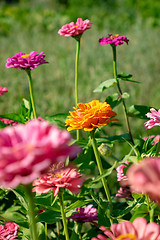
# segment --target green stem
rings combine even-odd
[[[38,237],[36,224],[35,215],[35,211],[34,196],[32,190],[32,184],[27,184],[29,185],[24,185],[24,186],[26,197],[28,204],[28,209],[29,221],[29,225],[31,236],[31,240],[38,240]]]
[[[154,222],[153,217],[153,215],[151,211],[152,211],[152,209],[150,205],[150,201],[148,195],[146,194],[145,193],[147,205],[148,206],[148,210],[150,217],[150,222]]]
[[[35,120],[36,119],[37,119],[36,107],[34,98],[33,89],[32,79],[31,74],[31,70],[29,69],[27,69],[26,72],[28,76],[29,84],[30,95],[33,111]]]
[[[155,156],[158,156],[160,149],[160,139],[159,139],[156,150],[156,152]]]
[[[47,240],[47,223],[45,221],[45,240]]]
[[[98,151],[97,143],[95,138],[94,133],[95,131],[94,130],[90,132],[92,143],[93,148],[95,156],[97,163],[97,164],[99,171],[100,175],[102,175],[104,170],[103,169],[103,168],[99,152]],[[113,207],[112,206],[112,202],[109,190],[106,179],[105,178],[105,177],[102,178],[102,182],[106,195],[108,200],[110,204],[110,212],[111,212]],[[111,217],[110,220],[111,224],[113,223]]]
[[[118,90],[121,96],[122,96],[122,91],[120,87],[119,81],[117,75],[117,68],[116,53],[116,46],[112,46],[113,54],[113,65],[114,77],[116,81],[118,89]],[[127,127],[130,137],[130,139],[133,145],[134,145],[134,143],[132,135],[130,126],[129,121],[127,114],[127,110],[126,105],[124,99],[122,99],[123,108],[124,110],[125,116]]]
[[[78,101],[78,75],[79,61],[80,46],[80,39],[81,38],[77,39],[77,45],[76,52],[75,67],[75,104],[77,107]],[[79,132],[81,131],[77,130],[77,142],[79,139]]]
[[[64,209],[64,205],[63,194],[64,189],[60,189],[58,194],[60,203],[60,207],[62,218],[64,228],[65,236],[66,240],[69,240],[69,235],[67,225],[66,217]]]

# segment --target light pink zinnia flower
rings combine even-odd
[[[5,87],[1,87],[0,85],[0,95],[2,95],[6,93],[7,91],[8,93],[8,89]]]
[[[160,110],[159,108],[158,112],[153,108],[150,109],[151,113],[147,113],[146,116],[151,119],[145,123],[144,124],[144,125],[146,129],[147,130],[153,128],[155,126],[160,126]]]
[[[45,53],[44,55],[42,51],[40,54],[37,54],[37,52],[33,51],[31,53],[27,54],[20,52],[16,54],[12,57],[7,59],[6,67],[9,68],[27,69],[33,69],[38,67],[36,66],[46,63],[49,63],[44,60],[45,56]]]
[[[104,37],[100,39],[99,40],[99,45],[103,45],[110,44],[112,46],[122,45],[125,41],[128,45],[129,40],[124,36],[120,36],[119,34],[114,35],[110,34],[107,35],[109,35],[108,37]]]
[[[130,184],[134,191],[142,193],[147,193],[153,201],[157,201],[160,205],[160,158],[156,157],[152,158],[148,158],[144,159],[139,163],[135,165],[134,163],[128,170],[127,173],[128,179],[128,183]]]
[[[109,230],[103,226],[99,228],[103,231],[104,231],[104,235],[100,234],[96,235],[98,236],[91,239],[94,240],[109,240],[107,239],[117,240],[159,240],[160,236],[159,225],[155,223],[147,223],[146,219],[139,217],[134,220],[133,223],[132,223],[128,221],[121,222],[117,224],[112,224]]]
[[[91,24],[93,24],[87,19],[83,21],[82,18],[78,18],[76,24],[73,23],[75,22],[72,22],[63,26],[62,27],[58,32],[58,34],[63,35],[68,37],[69,36],[76,37],[74,36],[81,35],[85,30],[86,32],[86,30],[91,28]]]
[[[16,240],[18,237],[18,233],[19,225],[18,225],[13,222],[9,222],[5,223],[5,225],[0,225],[0,239],[3,240]]]
[[[125,161],[125,164],[121,164],[120,166],[116,168],[117,174],[117,181],[122,181],[122,180],[126,181],[127,180],[127,176],[125,174],[124,176],[123,170],[126,166],[127,165],[130,163],[127,161]]]
[[[77,169],[69,166],[67,167],[65,167],[51,171],[46,174],[45,174],[38,179],[37,179],[33,182],[33,186],[35,186],[33,189],[33,191],[39,193],[39,194],[43,194],[47,193],[51,190],[52,190],[55,197],[58,193],[60,188],[66,188],[72,192],[73,193],[78,194],[80,191],[80,187],[81,187],[84,180],[79,172],[77,172]]]
[[[63,131],[54,126],[49,125],[47,121],[33,120],[24,125],[22,123],[15,126],[9,126],[1,130],[0,131],[0,185],[4,187],[14,188],[21,184],[28,184],[38,177],[47,170],[51,164],[59,162],[64,162],[67,156],[72,156],[80,150],[77,146],[68,146],[71,140],[70,134],[66,131]]]
[[[74,220],[72,221],[83,222],[89,222],[98,221],[98,212],[96,208],[94,208],[92,204],[88,205],[87,207],[81,208],[81,207],[74,209],[74,210],[79,213],[76,213],[69,217],[70,218]]]

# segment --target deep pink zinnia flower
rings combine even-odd
[[[13,222],[7,222],[3,225],[0,225],[0,239],[3,240],[16,240],[18,237],[18,233],[19,225],[18,225]]]
[[[160,158],[156,157],[157,158],[148,158],[144,159],[139,163],[135,165],[134,163],[128,170],[127,173],[128,178],[128,182],[131,186],[134,191],[142,193],[147,193],[153,201],[157,201],[160,205]]]
[[[9,126],[1,130],[0,131],[0,185],[4,187],[14,188],[21,184],[28,184],[38,177],[47,170],[51,164],[59,162],[64,162],[67,156],[75,155],[80,149],[76,146],[68,146],[71,140],[71,138],[68,132],[63,130],[63,131],[54,126],[49,125],[47,121],[33,120],[24,125],[22,123],[15,126]]]
[[[153,128],[155,126],[160,126],[160,110],[159,108],[158,112],[153,108],[150,109],[151,113],[147,113],[146,116],[151,119],[145,123],[144,124],[144,125],[146,129],[147,130]]]
[[[93,24],[87,19],[83,21],[82,18],[78,18],[76,24],[73,23],[75,22],[72,22],[63,26],[62,27],[58,32],[58,34],[63,35],[68,37],[69,36],[76,37],[74,36],[81,35],[85,30],[86,32],[86,30],[91,28],[91,24]]]
[[[27,54],[20,52],[16,54],[12,57],[7,59],[6,67],[9,68],[27,69],[33,69],[38,67],[36,66],[46,63],[49,63],[44,60],[45,56],[46,55],[42,52],[39,54],[37,54],[37,52],[33,51],[31,53]]]
[[[65,167],[51,171],[46,174],[42,175],[39,179],[37,179],[33,182],[33,186],[35,186],[33,189],[33,191],[39,193],[39,194],[43,194],[47,193],[51,190],[52,190],[54,195],[55,197],[58,193],[60,188],[66,188],[72,192],[73,193],[78,194],[80,191],[80,187],[81,187],[84,180],[79,172],[76,171],[78,170],[74,167],[67,166],[69,167]]]
[[[8,93],[8,89],[5,87],[1,87],[0,85],[0,95],[2,95],[6,93],[7,91]]]
[[[147,223],[146,219],[139,217],[134,220],[133,223],[132,223],[128,221],[121,222],[117,224],[112,224],[109,230],[103,226],[99,228],[103,231],[104,235],[100,234],[96,235],[98,236],[91,239],[94,240],[109,240],[107,239],[116,240],[159,240],[160,238],[160,236],[159,225],[153,222],[147,224]]]
[[[121,164],[120,166],[116,168],[117,174],[117,181],[122,181],[122,180],[126,181],[127,180],[127,176],[125,175],[124,174],[123,170],[126,166],[127,165],[130,163],[127,161],[125,161],[125,164]]]
[[[77,213],[76,213],[69,217],[70,218],[74,220],[72,221],[83,222],[91,222],[98,221],[98,212],[96,208],[94,208],[92,204],[88,205],[87,207],[81,208],[81,207],[74,209]]]
[[[14,126],[15,125],[19,123],[17,122],[16,122],[13,120],[2,118],[0,116],[0,121],[4,122],[6,125],[10,125]]]
[[[110,34],[107,35],[109,35],[108,37],[104,37],[100,39],[99,40],[99,45],[103,45],[110,44],[112,46],[122,45],[125,41],[128,45],[129,40],[124,36],[120,36],[119,34],[114,35]]]

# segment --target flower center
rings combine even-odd
[[[30,57],[30,54],[26,54],[24,55],[20,56],[23,58]]]
[[[122,240],[125,239],[123,240],[128,239],[132,240],[133,238],[133,240],[136,239],[136,236],[132,234],[123,234],[119,235],[116,239],[117,240]]]
[[[61,174],[55,174],[55,177],[60,178],[62,178],[63,175]]]
[[[109,37],[111,40],[116,38],[119,37],[119,34],[114,34],[116,35],[110,35]]]

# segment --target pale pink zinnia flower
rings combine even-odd
[[[81,187],[84,180],[79,172],[76,171],[78,170],[74,167],[67,166],[69,167],[65,167],[51,171],[43,175],[38,179],[37,179],[33,182],[33,186],[35,186],[33,189],[33,191],[39,193],[39,194],[43,194],[47,193],[51,190],[53,191],[53,195],[56,196],[61,188],[65,188],[69,190],[73,193],[78,194],[80,191],[80,187]]]
[[[18,239],[18,233],[19,225],[18,225],[13,222],[6,222],[4,225],[0,225],[0,239],[3,240],[14,240]]]
[[[120,36],[119,34],[111,35],[113,34],[107,34],[109,35],[108,37],[104,37],[100,39],[99,40],[99,45],[103,45],[110,44],[112,46],[122,45],[125,41],[128,45],[129,40],[124,36]]]
[[[8,93],[8,89],[5,87],[1,87],[0,85],[0,95],[2,95],[6,93],[7,91]]]
[[[37,54],[37,52],[33,51],[28,54],[23,53],[21,52],[17,53],[12,57],[7,59],[6,67],[9,68],[27,69],[33,69],[38,67],[36,66],[46,63],[49,63],[44,60],[45,56],[46,55],[42,52],[39,54]]]
[[[62,27],[58,32],[58,34],[63,35],[68,37],[69,36],[76,37],[74,36],[81,35],[85,30],[86,32],[86,30],[91,28],[91,24],[93,24],[87,19],[83,21],[82,18],[78,18],[76,22],[76,24],[73,22],[70,23],[63,26]]]
[[[122,164],[116,168],[117,174],[117,181],[122,181],[122,180],[126,181],[127,180],[127,176],[124,174],[123,170],[126,166],[127,165],[130,163],[127,161],[125,161],[125,164]]]
[[[148,194],[150,198],[154,201],[158,202],[160,205],[160,158],[156,157],[152,158],[148,158],[144,159],[139,163],[135,165],[134,163],[128,170],[127,173],[128,178],[128,182],[131,186],[132,189],[136,192],[144,193]]]
[[[76,213],[69,217],[70,218],[74,220],[72,221],[83,222],[91,222],[98,221],[98,212],[96,208],[94,208],[92,204],[88,205],[87,207],[81,208],[81,207],[74,209],[77,213]]]
[[[38,177],[47,170],[54,163],[60,162],[64,162],[68,156],[72,156],[76,154],[80,149],[76,146],[68,146],[71,140],[69,133],[65,130],[61,130],[54,126],[49,125],[47,121],[33,120],[24,125],[20,124],[13,126],[9,126],[1,130],[0,131],[0,185],[4,187],[14,188],[21,184],[28,184]]]
[[[160,126],[160,110],[159,108],[158,112],[153,108],[150,109],[151,113],[147,113],[146,116],[151,119],[145,123],[144,124],[144,125],[146,129],[147,130],[153,128],[155,126]]]
[[[97,237],[93,237],[92,240],[109,240],[107,239],[116,240],[159,240],[160,238],[160,236],[159,225],[153,222],[147,224],[147,223],[146,219],[139,217],[134,220],[133,223],[132,223],[128,221],[121,222],[117,224],[116,223],[111,225],[110,230],[102,226],[100,228],[103,232],[104,235],[100,234],[97,235]]]

